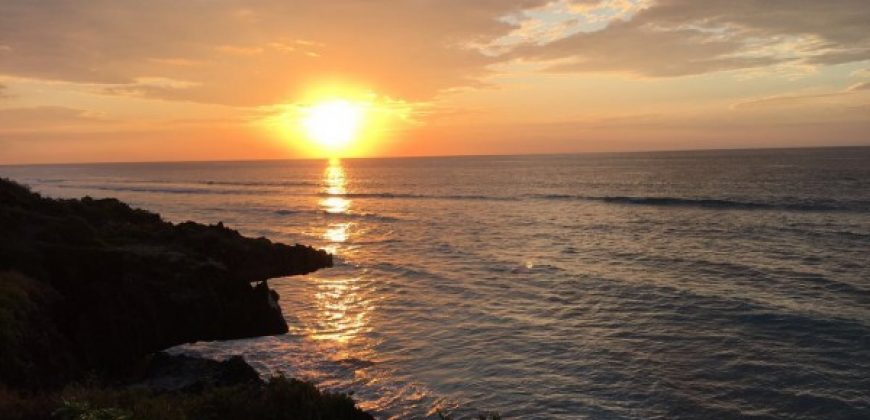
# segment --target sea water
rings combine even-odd
[[[282,373],[311,380],[326,389],[353,393],[362,407],[383,418],[419,418],[450,413],[459,418],[493,410],[508,418],[870,418],[870,148],[517,156],[73,165],[0,167],[0,176],[11,177],[51,197],[115,197],[174,221],[221,222],[246,234],[325,248],[336,255],[336,266],[307,276],[271,279],[291,331],[288,335],[215,343],[194,343],[173,350],[215,357],[241,354],[263,374]]]

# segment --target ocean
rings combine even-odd
[[[380,418],[436,418],[439,412],[461,418],[492,410],[507,418],[870,418],[870,148],[803,149],[562,155],[17,166],[0,167],[0,176],[9,177],[51,197],[115,197],[174,221],[221,222],[246,234],[325,248],[336,255],[336,266],[307,276],[272,279],[291,332],[283,336],[186,345],[172,350],[221,358],[240,353],[263,374],[280,373],[311,380],[326,389],[353,393],[362,406]]]

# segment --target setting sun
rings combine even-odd
[[[346,100],[331,100],[316,104],[306,110],[303,115],[302,124],[307,136],[319,145],[333,151],[343,149],[358,136],[364,113],[362,106]]]

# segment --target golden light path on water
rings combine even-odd
[[[308,335],[314,340],[324,340],[340,343],[348,343],[368,328],[368,315],[374,308],[370,301],[360,296],[360,279],[357,275],[338,278],[321,278],[316,286],[315,299],[318,319],[309,325],[317,328],[309,328]],[[339,159],[331,159],[324,173],[324,192],[326,196],[318,202],[322,210],[330,214],[341,214],[350,212],[352,202],[344,196],[347,192],[347,179],[345,171]],[[337,256],[341,254],[342,246],[350,237],[353,224],[348,222],[329,223],[322,237],[331,243],[326,250]]]
[[[369,335],[375,328],[377,304],[382,298],[375,293],[375,285],[364,271],[348,269],[348,260],[353,258],[359,250],[352,242],[368,232],[367,226],[360,226],[360,222],[346,220],[353,211],[353,202],[348,197],[349,176],[339,159],[330,159],[323,173],[320,197],[315,204],[325,215],[326,222],[318,233],[325,242],[322,247],[335,256],[336,267],[306,276],[305,297],[300,300],[310,303],[309,310],[295,311],[299,321],[290,327],[293,332],[309,339],[316,347],[316,353],[327,358],[330,362],[352,370],[350,382],[357,385],[365,384],[379,391],[364,397],[360,395],[359,405],[362,409],[377,412],[394,405],[397,400],[410,401],[421,401],[428,395],[417,386],[411,384],[394,387],[390,386],[392,371],[381,367],[382,357],[376,354],[374,348],[376,341]],[[320,385],[328,387],[333,384],[347,384],[347,378],[337,378],[332,370],[315,370],[302,373],[316,379]],[[405,418],[401,412],[387,418]]]

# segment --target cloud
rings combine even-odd
[[[579,33],[595,32],[605,28],[612,22],[628,20],[639,11],[649,6],[650,0],[587,0],[581,1],[555,0],[538,7],[524,10],[514,14],[502,17],[501,20],[514,25],[514,30],[486,44],[476,46],[483,52],[490,55],[499,55],[519,45],[543,45]]]
[[[0,75],[101,85],[109,94],[250,107],[294,101],[315,83],[339,80],[407,101],[426,101],[452,88],[478,86],[485,77],[505,67],[493,65],[517,61],[539,63],[553,72],[618,72],[653,77],[673,77],[736,69],[817,66],[870,59],[870,11],[865,0],[787,3],[770,1],[690,0],[463,0],[380,2],[345,0],[309,2],[219,0],[188,2],[157,0],[146,2],[46,0],[0,3]],[[142,83],[146,80],[183,81],[188,85]]]
[[[768,57],[754,57],[733,55],[741,47],[738,41],[691,28],[667,30],[646,30],[638,27],[639,22],[625,22],[612,25],[605,30],[571,37],[540,47],[527,47],[518,50],[513,56],[527,60],[548,60],[552,63],[547,70],[559,72],[610,71],[635,73],[647,76],[679,76],[703,73],[725,69],[755,67],[773,64],[778,61]]]
[[[246,47],[242,46],[226,45],[215,47],[216,50],[223,53],[234,55],[253,55],[260,54],[264,52],[264,48],[257,46]]]
[[[870,89],[870,82],[863,82],[851,86],[846,89],[830,92],[803,94],[779,95],[745,101],[735,104],[731,109],[741,110],[780,108],[803,106],[811,106],[838,107],[844,109],[853,110],[857,107],[866,107],[870,99],[864,93]]]
[[[465,46],[467,42],[489,40],[504,34],[512,27],[496,18],[543,4],[546,0],[487,0],[471,2],[460,0],[397,2],[364,2],[356,0],[309,2],[216,0],[205,2],[182,2],[163,0],[144,2],[48,0],[35,2],[0,2],[0,38],[9,49],[0,62],[0,74],[29,78],[125,86],[136,83],[136,78],[149,77],[191,81],[199,85],[182,90],[150,89],[144,93],[153,97],[246,106],[278,103],[291,99],[320,78],[347,80],[391,96],[412,99],[428,98],[447,88],[473,84],[495,60]]]
[[[86,110],[54,106],[41,106],[37,107],[7,108],[0,108],[0,133],[6,133],[28,131],[49,131],[59,129],[67,129],[81,127],[93,128],[95,124],[102,125],[112,123],[113,121],[98,113]]]
[[[836,64],[870,59],[870,10],[864,0],[838,0],[826,2],[785,3],[770,1],[732,1],[661,0],[639,10],[629,20],[615,19],[602,29],[589,32],[580,32],[539,45],[522,45],[504,55],[509,58],[554,63],[548,69],[563,72],[618,71],[654,77],[691,75],[724,70],[754,68],[786,63],[817,65]]]
[[[799,95],[789,95],[775,96],[741,102],[733,106],[733,109],[758,109],[780,107],[786,107],[808,105],[814,105],[824,101],[836,98],[844,94],[841,91],[834,93],[815,94]]]
[[[159,77],[141,77],[135,79],[132,83],[118,84],[111,84],[101,90],[101,92],[116,95],[124,96],[147,97],[158,97],[168,99],[173,99],[184,100],[186,94],[189,90],[200,86],[200,83]]]

